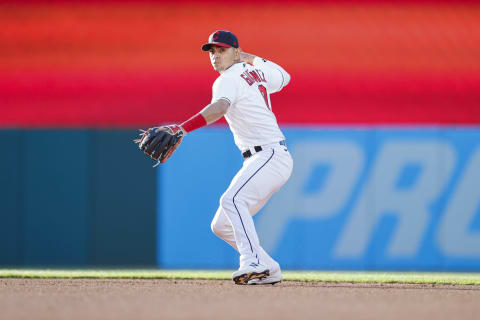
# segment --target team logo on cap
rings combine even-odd
[[[213,36],[212,38],[214,41],[218,40],[219,37],[219,33],[217,31]]]

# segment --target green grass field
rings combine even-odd
[[[404,272],[343,272],[283,271],[284,281],[294,281],[344,283],[376,283],[421,284],[468,285],[480,285],[480,273],[458,273]],[[232,271],[181,270],[135,269],[0,269],[0,278],[87,278],[110,279],[187,279],[210,280],[230,280]]]

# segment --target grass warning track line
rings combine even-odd
[[[284,281],[322,282],[343,283],[379,283],[412,284],[472,285],[480,286],[480,273],[445,273],[423,272],[335,272],[323,271],[319,272],[315,271],[283,271]],[[226,270],[214,271],[208,270],[170,270],[148,269],[0,269],[0,278],[67,278],[118,279],[179,279],[202,280],[231,280],[232,271]]]

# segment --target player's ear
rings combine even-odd
[[[242,50],[240,49],[242,48],[236,48],[235,51],[235,55],[236,59],[240,60],[240,54]]]

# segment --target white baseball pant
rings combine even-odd
[[[262,151],[255,153],[244,161],[243,166],[233,179],[230,185],[220,200],[220,205],[211,224],[212,232],[225,241],[240,253],[240,266],[253,262],[260,263],[270,266],[275,262],[261,247],[252,217],[262,208],[272,195],[280,189],[290,177],[293,167],[293,161],[290,154],[285,146],[277,143],[263,146]]]

